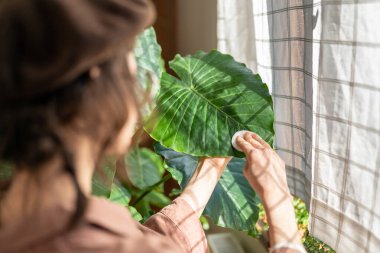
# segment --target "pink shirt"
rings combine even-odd
[[[0,253],[53,253],[57,252],[84,253],[151,253],[161,252],[166,253],[208,253],[208,248],[205,235],[198,218],[195,213],[185,200],[178,198],[171,204],[153,216],[143,225],[135,221],[124,207],[112,203],[104,199],[93,197],[89,201],[87,209],[82,221],[71,231],[65,230],[73,210],[68,210],[61,206],[57,206],[32,217],[27,218],[18,224],[4,229],[0,229]]]

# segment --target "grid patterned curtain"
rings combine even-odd
[[[325,242],[339,252],[380,252],[380,51],[380,0],[218,0],[218,48],[222,51],[232,54],[236,59],[245,63],[262,77],[271,89],[274,98],[276,139],[275,148],[287,164],[288,182],[293,194],[302,198],[310,206],[310,218],[309,227],[311,234]]]

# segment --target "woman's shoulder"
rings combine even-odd
[[[84,217],[84,222],[91,226],[91,225],[118,235],[126,237],[129,236],[135,236],[140,233],[138,227],[141,225],[133,219],[127,208],[100,197],[92,197],[89,201]]]
[[[140,224],[133,220],[127,209],[102,198],[93,197],[88,200],[88,204],[84,215],[79,223],[72,229],[67,229],[71,217],[74,211],[66,206],[58,205],[45,210],[38,210],[37,208],[35,213],[26,217],[21,221],[13,226],[0,229],[0,252],[47,252],[46,249],[50,252],[78,252],[87,252],[86,249],[97,253],[97,249],[103,249],[103,252],[113,252],[112,248],[121,247],[124,241],[133,240],[143,235],[139,229]],[[108,246],[111,251],[105,250]]]
[[[64,240],[66,245],[70,245],[70,249],[66,252],[93,252],[122,253],[157,252],[164,253],[181,252],[173,242],[153,231],[147,231],[148,229],[133,219],[127,208],[109,201],[103,198],[93,197],[89,201],[82,225],[68,235]]]

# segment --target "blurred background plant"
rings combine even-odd
[[[335,253],[335,251],[328,245],[319,240],[313,236],[309,235],[308,226],[309,215],[305,203],[299,198],[293,198],[293,204],[295,211],[296,219],[298,226],[299,232],[302,239],[303,244],[308,253]],[[269,228],[265,211],[262,205],[260,203],[259,219],[256,227],[257,229],[257,236],[259,237],[268,232]]]

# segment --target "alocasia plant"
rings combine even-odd
[[[171,201],[164,195],[162,185],[171,175],[183,189],[197,167],[199,156],[235,156],[228,165],[213,193],[204,213],[212,219],[216,224],[253,234],[258,216],[258,198],[242,174],[245,163],[243,154],[233,149],[231,142],[232,135],[238,130],[252,130],[272,145],[274,139],[272,99],[266,86],[258,75],[253,73],[243,64],[237,62],[230,56],[214,50],[209,53],[199,52],[194,55],[183,57],[178,55],[169,63],[169,67],[178,75],[176,76],[163,72],[162,62],[160,54],[161,50],[155,38],[154,30],[150,27],[139,39],[135,50],[139,68],[138,78],[144,90],[152,91],[151,95],[155,106],[152,113],[149,109],[144,117],[145,129],[152,138],[156,140],[156,154],[147,149],[135,149],[124,158],[128,168],[129,185],[113,184],[109,199],[127,206],[132,205],[143,215],[144,220],[153,213],[151,206],[162,207]],[[160,80],[159,93],[155,96],[157,89],[151,88],[158,84],[157,80]],[[170,173],[163,175],[164,168]]]
[[[258,218],[259,209],[258,205],[260,202],[256,194],[252,189],[247,181],[244,177],[242,172],[245,164],[245,159],[241,158],[233,158],[228,165],[215,188],[211,197],[203,213],[211,218],[215,224],[225,227],[228,227],[254,234],[255,232],[255,225]],[[156,152],[164,157],[168,170],[179,183],[182,189],[185,187],[194,173],[198,163],[198,158],[185,154],[176,152],[161,145],[156,143],[155,148]]]
[[[182,57],[178,55],[169,64],[172,70],[176,72],[179,78],[164,72],[161,79],[161,86],[159,94],[156,100],[157,105],[151,118],[148,122],[146,128],[150,135],[165,146],[181,152],[197,156],[229,156],[238,155],[237,151],[233,149],[230,143],[233,134],[240,130],[251,130],[255,132],[268,142],[272,144],[274,134],[272,100],[267,87],[262,81],[259,75],[254,74],[242,64],[237,62],[230,56],[214,50],[209,53],[199,52],[192,56]]]

